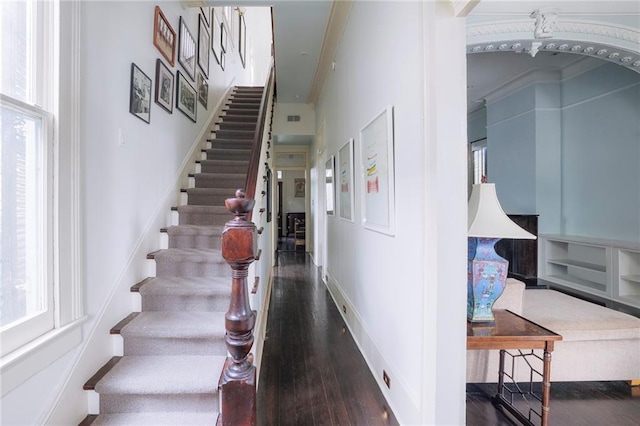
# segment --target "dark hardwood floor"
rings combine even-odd
[[[324,284],[317,269],[304,252],[279,252],[278,265],[274,271],[274,279],[258,393],[257,415],[259,425],[394,425],[399,424],[388,406]]]
[[[274,279],[258,395],[258,425],[381,425],[398,424],[344,323],[316,268],[304,252],[279,252],[277,266],[274,270]],[[551,387],[550,424],[560,426],[634,426],[640,424],[640,387],[631,388],[626,382],[576,382],[572,383],[553,383]],[[496,389],[496,384],[468,384],[466,396],[467,426],[510,425],[516,424],[492,405],[491,399]]]

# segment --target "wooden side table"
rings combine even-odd
[[[537,324],[507,310],[494,310],[495,321],[491,323],[473,323],[467,322],[467,349],[473,350],[486,349],[500,349],[500,361],[498,375],[498,391],[493,400],[494,405],[502,406],[523,424],[528,425],[536,425],[532,420],[532,414],[538,415],[542,426],[547,426],[549,409],[551,353],[554,347],[554,342],[562,340],[561,336]],[[532,352],[536,349],[543,349],[542,366],[542,396],[538,398],[541,402],[541,411],[530,410],[527,414],[522,413],[512,402],[512,398],[507,398],[506,393],[513,393],[513,389],[509,389],[505,384],[505,376],[510,377],[505,371],[505,356],[506,350],[519,350],[522,357],[531,356],[539,358]],[[524,354],[521,350],[531,350],[530,354]]]

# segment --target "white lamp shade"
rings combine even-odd
[[[492,238],[531,239],[536,239],[537,237],[523,229],[511,220],[504,212],[499,203],[495,189],[495,184],[491,183],[473,184],[470,200],[468,204],[468,237]]]

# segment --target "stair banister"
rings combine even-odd
[[[253,333],[256,317],[250,306],[247,286],[248,268],[255,259],[256,249],[256,226],[247,218],[255,203],[253,199],[245,198],[245,193],[238,189],[235,198],[230,198],[225,201],[226,207],[236,216],[226,224],[222,236],[222,256],[232,269],[232,290],[229,309],[225,315],[226,343],[231,359],[225,367],[220,381],[221,399],[221,424],[231,426],[256,425],[256,369],[248,358],[254,340]]]
[[[271,97],[271,93],[272,81],[274,77],[274,73],[273,58],[272,58],[267,80],[262,96],[254,135],[252,152],[249,164],[245,186],[245,193],[247,198],[254,199],[257,182],[259,167],[260,156],[262,151],[261,147],[263,140],[263,130],[265,125],[268,103]]]

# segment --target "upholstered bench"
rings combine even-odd
[[[633,316],[573,297],[554,290],[538,289],[526,290],[522,282],[513,279],[509,279],[504,293],[493,307],[497,309],[508,309],[525,317],[563,336],[563,340],[556,343],[552,356],[551,377],[552,381],[593,381],[636,380],[640,379],[640,319]],[[498,351],[467,351],[467,383],[497,382],[498,360]],[[518,372],[518,378],[524,378],[524,370]]]

